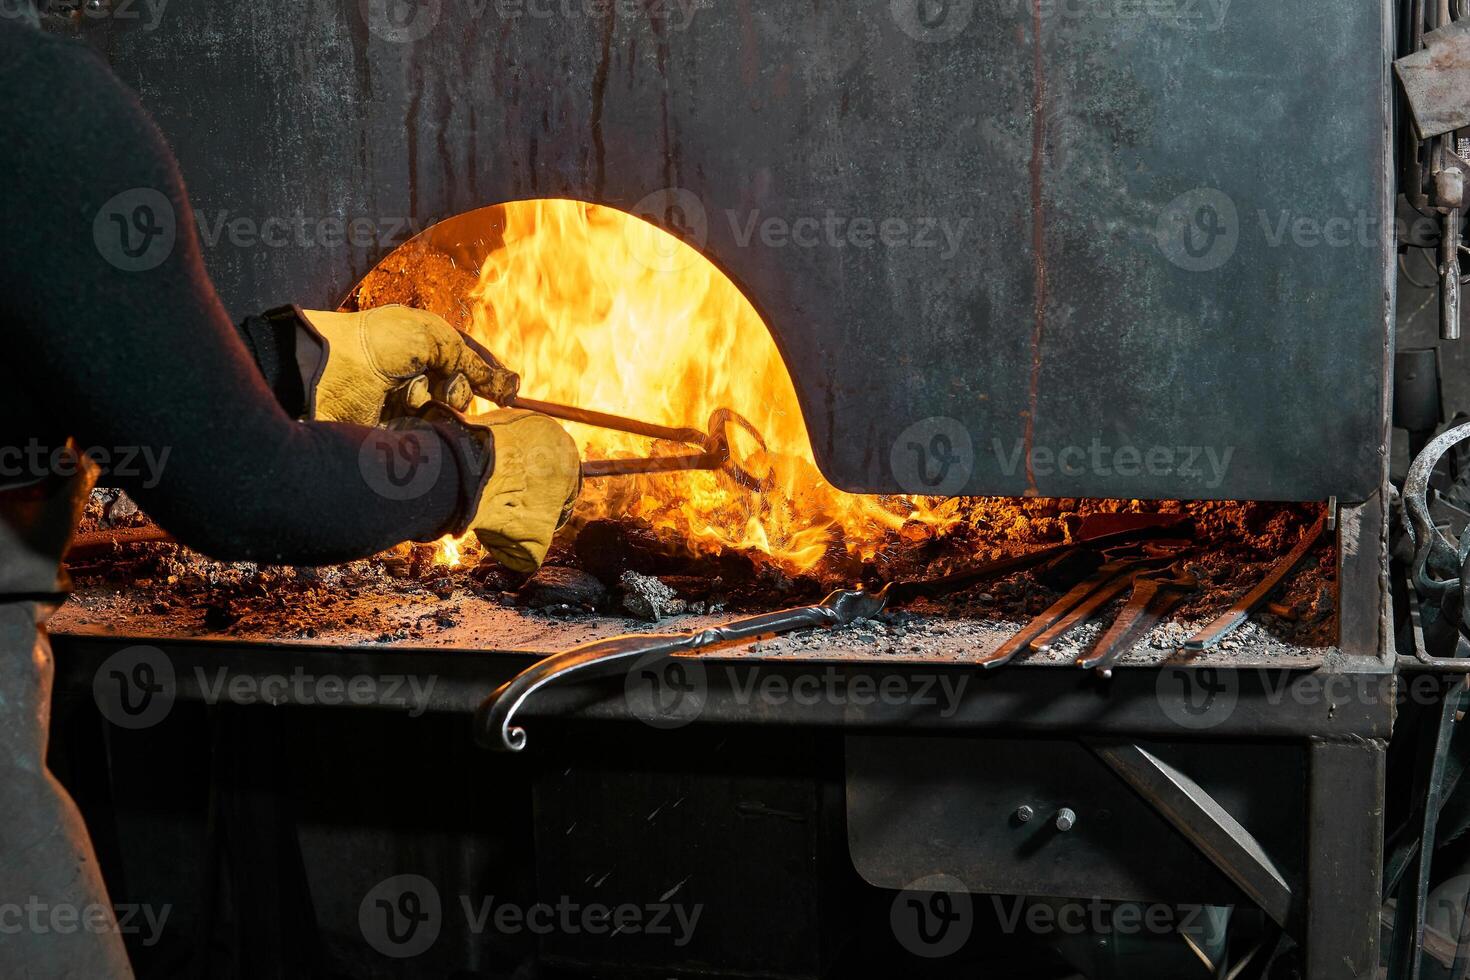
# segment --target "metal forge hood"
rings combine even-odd
[[[397,244],[441,218],[498,202],[536,197],[574,197],[649,216],[698,247],[732,277],[763,315],[789,365],[818,464],[845,491],[1156,498],[1363,499],[1381,481],[1391,231],[1386,143],[1389,96],[1386,16],[1381,4],[1293,5],[1264,0],[1143,7],[1013,3],[952,2],[938,23],[919,18],[915,2],[828,5],[810,0],[699,4],[569,4],[544,17],[529,5],[422,2],[395,19],[384,2],[257,6],[176,0],[154,29],[125,31],[107,41],[114,66],[139,92],[177,148],[205,234],[209,267],[234,312],[337,297]],[[303,221],[304,231],[268,249],[229,230],[236,219]],[[326,239],[328,222],[355,232]]]

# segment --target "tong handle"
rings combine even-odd
[[[591,460],[583,462],[581,470],[583,479],[595,479],[618,476],[639,475],[697,470],[714,470],[722,468],[725,460],[717,454],[703,454],[695,456],[675,456],[644,458]]]
[[[643,436],[649,438],[686,443],[706,448],[710,437],[705,433],[693,428],[664,426],[601,412],[527,398],[518,395],[506,407],[521,408],[563,420]]]

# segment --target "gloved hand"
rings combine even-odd
[[[489,433],[493,439],[493,465],[480,486],[478,503],[468,528],[497,560],[514,572],[534,572],[544,561],[555,531],[567,522],[581,487],[581,462],[576,442],[559,423],[549,417],[522,410],[508,409],[462,419],[470,428]]]
[[[395,405],[400,410],[417,408],[432,394],[461,410],[468,407],[472,391],[501,405],[515,397],[520,378],[493,358],[485,359],[467,346],[463,336],[438,315],[425,311],[394,305],[353,313],[301,311],[325,347],[325,359],[315,379],[307,379],[308,417],[313,420],[378,425],[390,394],[396,392]],[[459,375],[469,383],[454,382]]]

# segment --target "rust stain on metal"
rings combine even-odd
[[[416,52],[410,60],[410,91],[406,111],[408,189],[409,197],[409,215],[420,216],[420,189],[422,185],[420,179],[420,121],[424,92],[424,67]]]
[[[1045,331],[1045,314],[1047,295],[1047,271],[1044,252],[1045,238],[1045,217],[1043,207],[1043,172],[1046,136],[1046,118],[1045,114],[1046,80],[1042,44],[1042,0],[1032,0],[1033,46],[1033,117],[1032,152],[1029,166],[1032,219],[1032,242],[1034,273],[1034,320],[1031,341],[1031,363],[1028,390],[1028,407],[1024,415],[1023,444],[1028,497],[1038,494],[1032,460],[1042,359],[1041,349]]]
[[[669,42],[662,18],[650,15],[649,22],[656,42],[654,47],[657,71],[662,81],[662,89],[660,101],[660,120],[663,149],[663,174],[664,186],[669,188],[678,187],[678,145],[673,133],[671,106],[672,94],[669,76],[669,61],[670,53]]]
[[[758,37],[750,0],[741,0],[738,6],[741,37],[741,57],[740,61],[742,80],[747,90],[755,88],[759,78],[759,50]]]
[[[594,159],[593,186],[597,197],[600,201],[604,197],[606,168],[606,156],[603,129],[603,113],[611,62],[613,38],[616,26],[615,5],[609,5],[605,19],[598,64],[594,75],[592,89],[592,110],[589,123]]]

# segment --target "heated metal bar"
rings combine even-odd
[[[1195,580],[1186,576],[1170,579],[1143,576],[1135,580],[1133,593],[1115,621],[1097,641],[1089,652],[1077,658],[1077,666],[1086,669],[1096,669],[1104,678],[1112,676],[1112,667],[1122,655],[1163,620],[1182,600],[1186,592],[1195,586]]]
[[[1250,616],[1303,562],[1325,530],[1326,516],[1314,523],[1288,554],[1281,559],[1256,586],[1233,604],[1228,610],[1183,644],[1185,650],[1199,651],[1213,647],[1248,620]]]
[[[1068,631],[1093,617],[1097,612],[1124,592],[1132,581],[1132,571],[1126,571],[1117,575],[1034,639],[1030,644],[1031,648],[1040,651],[1047,651]]]

